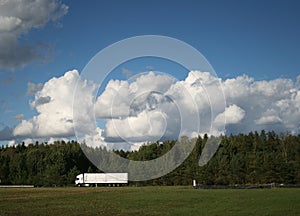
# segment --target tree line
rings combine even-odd
[[[200,156],[208,139],[208,135],[200,136],[194,139],[195,145],[192,151],[184,162],[174,170],[168,174],[159,178],[147,181],[135,182],[130,182],[131,185],[191,185],[193,179],[196,179],[198,183],[205,185],[236,185],[279,183],[290,184],[300,184],[300,135],[282,134],[276,134],[274,131],[268,132],[263,131],[259,132],[251,132],[247,134],[230,135],[221,137],[221,142],[217,151],[209,162],[203,166],[199,166],[198,163]],[[75,141],[63,142],[65,141],[57,141],[51,144],[41,143],[31,144],[27,146],[23,143],[15,146],[2,146],[0,149],[0,176],[1,184],[32,184],[36,186],[61,186],[74,185],[75,176],[84,172],[101,172],[87,158],[83,152],[79,143]],[[173,148],[176,142],[174,139],[173,141],[168,141],[144,144],[138,151],[132,151],[116,150],[114,152],[122,157],[132,160],[141,161],[151,160],[159,157],[165,154]],[[103,153],[108,152],[105,148],[99,150]],[[184,138],[178,142],[183,142]]]

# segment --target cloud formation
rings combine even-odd
[[[290,79],[278,79],[266,81],[257,81],[245,75],[230,79],[222,80],[206,72],[191,71],[184,81],[172,81],[168,75],[158,75],[151,72],[143,75],[130,82],[115,80],[109,83],[104,91],[97,100],[96,107],[97,117],[107,119],[107,123],[105,126],[104,135],[111,138],[122,137],[126,139],[148,137],[161,138],[168,134],[167,138],[176,138],[180,129],[188,136],[192,136],[201,133],[215,134],[226,133],[245,133],[256,130],[274,130],[277,132],[283,132],[300,133],[300,94],[298,81],[294,82]],[[193,131],[192,125],[196,124],[195,112],[198,112],[200,117],[200,126],[199,131]],[[222,109],[224,99],[222,94],[217,94],[218,84],[224,91],[226,105],[225,109]],[[183,128],[180,128],[182,119],[186,120],[190,123]],[[225,130],[220,127],[218,127],[225,123]],[[217,107],[212,110],[212,103]],[[197,110],[195,110],[194,102],[197,106]],[[154,114],[160,118],[152,117]],[[159,129],[156,132],[153,128]]]
[[[214,121],[217,125],[222,124],[223,124],[225,120],[226,125],[227,124],[236,124],[240,122],[245,116],[245,111],[241,108],[234,104],[227,107],[223,113],[218,114],[214,120]]]
[[[290,79],[278,79],[266,81],[256,81],[246,75],[224,80],[215,77],[206,72],[191,71],[184,80],[176,80],[166,74],[159,74],[152,72],[144,73],[126,80],[110,80],[105,89],[99,96],[95,97],[96,86],[92,81],[82,80],[77,70],[67,72],[61,77],[51,79],[39,87],[35,94],[34,100],[29,105],[39,113],[30,119],[24,119],[13,129],[5,128],[0,132],[1,140],[28,138],[33,139],[70,137],[74,136],[73,122],[76,121],[77,129],[86,142],[96,143],[111,148],[138,148],[143,142],[170,139],[176,139],[183,134],[191,137],[206,133],[216,135],[222,133],[245,133],[261,129],[295,133],[300,133],[300,92],[298,83]],[[73,116],[73,97],[76,84],[79,93],[77,96],[75,106],[78,105],[76,120]],[[222,88],[226,97],[226,108],[224,104],[224,94],[217,94],[218,85]],[[96,125],[94,120],[102,120],[102,125]],[[36,89],[34,85],[28,85],[28,88]],[[212,104],[217,107],[212,110]]]
[[[79,77],[78,71],[74,70],[65,73],[64,76],[57,78],[53,78],[46,82],[40,90],[36,92],[34,100],[30,104],[31,108],[35,108],[38,113],[39,114],[30,119],[26,120],[22,120],[21,123],[16,126],[13,131],[13,136],[21,138],[39,138],[46,137],[44,138],[57,137],[69,137],[74,134],[73,129],[72,103],[73,99],[73,91],[77,81]],[[31,88],[31,85],[28,86]]]
[[[19,42],[20,37],[35,28],[40,28],[50,21],[56,22],[68,12],[68,6],[56,0],[21,0],[1,0],[0,3],[0,67],[8,69],[13,69],[17,67],[22,67],[33,60],[46,58],[45,51],[50,48],[46,45],[41,43],[33,45],[24,45]]]

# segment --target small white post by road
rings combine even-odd
[[[197,188],[197,183],[195,179],[193,181],[193,187],[196,188]]]

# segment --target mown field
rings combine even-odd
[[[0,188],[0,215],[223,215],[300,215],[300,189],[227,189],[206,190],[204,189],[193,189],[190,187],[160,187],[134,187],[112,188],[105,187],[89,188]]]

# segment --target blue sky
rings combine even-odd
[[[48,57],[45,61],[35,60],[20,67],[5,67],[0,64],[0,129],[6,127],[14,127],[21,120],[11,120],[15,116],[23,114],[25,120],[36,114],[35,110],[30,109],[29,102],[34,97],[26,95],[28,83],[44,83],[53,77],[61,77],[67,70],[76,69],[80,72],[88,62],[97,52],[111,44],[126,38],[139,35],[160,35],[169,36],[184,41],[199,50],[207,59],[220,77],[224,79],[236,77],[245,74],[257,80],[270,80],[278,78],[289,78],[295,81],[300,69],[300,24],[300,2],[296,0],[278,1],[274,0],[266,1],[247,0],[237,1],[206,0],[192,1],[92,1],[66,1],[61,2],[68,6],[68,11],[57,20],[47,22],[42,26],[30,28],[25,32],[18,35],[18,43],[23,45],[42,44],[48,47],[41,52]],[[132,70],[142,70],[149,66],[153,66],[159,70],[165,70],[164,64],[160,65],[156,61],[148,63],[144,62],[127,69]]]

